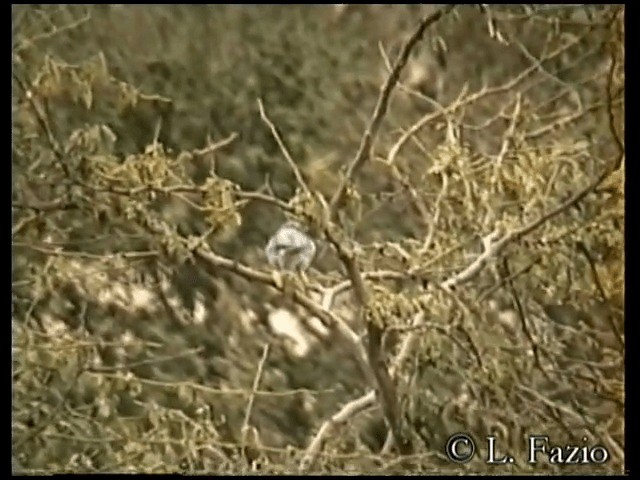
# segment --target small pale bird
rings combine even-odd
[[[314,242],[306,233],[303,227],[298,223],[294,221],[288,221],[281,226],[277,231],[269,240],[265,249],[265,253],[268,261],[272,266],[282,270],[296,271],[305,272],[311,264],[315,256],[316,250],[316,246]]]

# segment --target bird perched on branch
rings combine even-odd
[[[265,253],[269,264],[281,270],[305,272],[311,264],[316,254],[316,245],[312,238],[308,236],[305,230],[298,222],[292,221],[288,221],[282,225],[274,235],[269,240],[265,249]]]

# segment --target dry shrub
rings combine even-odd
[[[603,445],[611,456],[607,464],[563,467],[562,472],[611,473],[623,469],[623,438],[624,7],[457,7],[437,21],[424,20],[425,39],[412,44],[417,16],[428,19],[435,6],[326,7],[14,6],[13,85],[13,468],[26,471],[127,472],[285,473],[301,470],[332,472],[484,472],[490,469],[479,457],[464,466],[449,463],[441,454],[449,434],[466,430],[478,440],[495,433],[500,448],[517,458],[504,472],[560,471],[551,463],[526,464],[529,435],[548,434],[554,444]],[[269,271],[260,250],[285,215],[307,224],[321,252],[305,279]],[[306,323],[324,322],[328,334],[317,334],[310,352],[300,359],[270,328],[269,316],[278,306],[292,311]]]

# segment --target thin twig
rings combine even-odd
[[[608,297],[603,287],[599,277],[595,263],[584,243],[579,241],[575,244],[578,249],[586,258],[588,262],[593,280],[604,304],[608,303]],[[615,322],[610,315],[606,315],[610,326],[616,337],[620,345],[624,345],[624,338],[622,334],[619,330]]]
[[[508,281],[513,280],[523,274],[528,273],[530,269],[541,261],[542,257],[541,255],[537,255],[533,260],[523,267],[507,277],[500,280],[497,284],[492,286],[487,289],[480,292],[476,298],[475,302],[479,304],[488,297],[494,292],[498,290]]]
[[[234,132],[227,137],[219,141],[209,145],[201,149],[197,149],[193,151],[194,155],[203,156],[214,152],[232,143],[238,136],[237,132]]]
[[[175,195],[183,193],[198,193],[202,194],[207,192],[207,187],[195,185],[177,185],[167,186],[143,185],[138,187],[126,188],[122,188],[111,186],[99,186],[93,185],[76,180],[77,184],[94,192],[105,193],[130,197],[150,192],[167,195]],[[256,200],[275,205],[283,211],[288,212],[292,211],[292,207],[285,202],[274,196],[252,191],[239,191],[233,190],[229,194],[240,199]],[[42,210],[76,208],[74,205],[65,204],[56,202],[50,206],[43,206]],[[27,205],[17,204],[16,207],[29,208],[36,210],[40,210],[40,205]]]
[[[81,258],[97,260],[111,260],[120,258],[125,259],[138,259],[149,258],[158,256],[159,252],[157,251],[139,251],[113,252],[102,254],[96,254],[79,251],[71,251],[65,250],[61,247],[51,248],[35,245],[23,242],[13,242],[12,245],[16,247],[24,247],[42,253],[46,255],[64,257]]]
[[[540,356],[540,348],[538,344],[535,340],[529,328],[524,310],[516,289],[509,266],[507,257],[505,256],[502,263],[503,271],[503,279],[505,279],[508,286],[520,320],[523,332],[524,332],[529,342],[534,355],[535,364],[547,380],[551,380],[545,368],[543,367]]]
[[[363,396],[346,404],[329,419],[324,422],[308,446],[302,459],[299,465],[299,471],[302,473],[310,469],[321,450],[324,440],[329,436],[337,426],[344,423],[354,416],[375,404],[376,400],[376,395],[374,390]]]
[[[36,120],[46,137],[48,143],[57,161],[61,167],[67,179],[73,178],[66,162],[59,142],[56,138],[50,125],[47,117],[42,106],[36,100],[36,96],[29,88],[26,82],[22,79],[14,72],[12,72],[12,76],[22,91],[25,97],[31,106],[35,114]]]
[[[309,193],[310,190],[297,165],[291,156],[275,126],[271,120],[268,117],[266,113],[261,99],[258,99],[258,105],[262,119],[269,127],[273,136],[277,143],[287,162],[292,170],[297,181],[305,193]]]
[[[464,85],[456,100],[453,102],[442,111],[438,111],[426,114],[409,128],[396,142],[389,151],[387,158],[387,163],[393,163],[402,148],[408,141],[412,137],[426,125],[444,115],[452,113],[483,98],[510,91],[533,73],[538,68],[537,65],[531,65],[519,74],[501,85],[487,88],[483,88],[478,91],[471,94],[467,95],[467,84]],[[546,62],[556,57],[575,45],[582,41],[583,37],[578,37],[566,43],[544,57],[540,62]]]
[[[16,224],[12,226],[12,237],[16,235],[21,231],[30,223],[36,220],[37,220],[38,216],[37,214],[31,214],[20,219]]]
[[[66,25],[60,26],[61,27],[54,26],[50,31],[42,33],[30,38],[22,39],[19,44],[14,48],[14,53],[18,53],[34,45],[36,42],[49,39],[56,35],[76,28],[87,22],[91,19],[91,15],[87,12],[84,16]]]
[[[372,148],[387,110],[390,96],[399,79],[401,72],[405,66],[413,49],[423,36],[426,29],[452,10],[455,5],[449,5],[424,18],[423,18],[418,27],[408,40],[404,44],[380,92],[373,114],[361,139],[359,147],[355,157],[348,167],[347,171],[330,202],[330,218],[335,218],[349,184],[353,180],[354,176],[364,163],[370,156]]]
[[[135,377],[135,381],[139,382],[143,384],[157,387],[177,389],[184,388],[188,388],[194,391],[202,392],[209,395],[224,396],[234,396],[247,397],[251,395],[252,391],[246,389],[230,388],[214,388],[188,381],[168,382],[139,377]],[[274,397],[281,397],[298,396],[302,394],[317,395],[334,394],[337,392],[331,389],[315,390],[300,388],[280,391],[256,390],[253,394],[257,396]],[[98,375],[108,378],[126,379],[126,375],[119,373],[110,373],[106,372],[96,373],[87,370],[87,374]]]
[[[600,281],[596,266],[588,250],[585,245],[582,241],[576,242],[576,247],[585,257],[589,265],[593,280],[600,295],[603,302],[607,302],[608,300],[607,295]]]
[[[87,371],[93,373],[109,373],[130,370],[130,369],[145,365],[150,365],[168,361],[183,357],[197,354],[203,351],[205,347],[199,347],[172,355],[148,359],[130,363],[107,367],[101,367],[99,366],[87,368]]]
[[[500,170],[503,162],[513,142],[516,130],[516,128],[520,115],[522,100],[520,93],[519,92],[516,96],[515,104],[511,115],[509,125],[503,135],[502,140],[501,147],[497,157],[494,161],[494,170],[491,184],[495,186],[501,185],[501,181],[499,181]]]
[[[569,85],[555,74],[548,71],[543,65],[543,61],[535,57],[526,47],[523,43],[515,39],[511,40],[520,50],[527,59],[537,66],[539,72],[567,89],[573,94],[577,104],[578,109],[582,109],[582,100],[575,86]]]
[[[249,427],[250,418],[253,407],[254,402],[259,386],[263,371],[269,352],[270,348],[270,344],[265,344],[263,348],[262,356],[257,369],[252,386],[251,393],[250,393],[245,413],[242,430],[244,430]]]
[[[443,172],[441,176],[442,176],[442,186],[435,203],[435,212],[432,219],[430,220],[428,232],[424,243],[420,250],[419,249],[419,254],[424,254],[428,252],[433,240],[437,226],[440,217],[441,209],[441,204],[443,199],[446,194],[448,187],[448,175]]]
[[[46,202],[42,202],[37,204],[32,203],[12,202],[12,208],[30,210],[37,212],[45,212],[59,210],[68,210],[80,208],[77,204],[71,203],[66,202],[63,198],[55,200]]]
[[[444,107],[438,102],[434,99],[426,95],[421,92],[414,89],[408,87],[402,83],[398,82],[399,89],[424,101],[436,107],[440,111],[444,112]],[[392,66],[384,47],[380,41],[378,45],[379,50],[385,64],[385,67],[389,73],[392,71]]]

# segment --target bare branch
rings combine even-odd
[[[397,83],[401,72],[408,60],[412,50],[421,38],[428,27],[452,10],[452,4],[424,18],[410,38],[405,42],[385,83],[381,89],[374,112],[364,133],[357,153],[330,202],[329,209],[329,216],[331,220],[335,219],[348,186],[359,169],[370,156],[372,148],[387,110],[390,95]],[[371,322],[367,324],[368,336],[368,359],[380,393],[383,410],[389,426],[396,438],[396,442],[403,450],[409,446],[402,438],[395,387],[387,369],[382,351],[382,330]],[[330,242],[336,247],[338,255],[347,270],[353,289],[360,317],[367,303],[367,296],[362,277],[353,254],[345,249],[335,238],[329,228],[325,228],[325,234]]]
[[[593,182],[561,205],[534,221],[515,231],[500,237],[500,232],[494,231],[483,239],[485,250],[467,268],[440,284],[439,287],[449,291],[456,286],[469,280],[477,274],[486,264],[488,260],[497,256],[510,242],[531,232],[553,217],[564,211],[572,205],[578,202],[594,189],[610,174],[612,170],[607,170]],[[416,331],[411,331],[405,338],[400,348],[400,352],[396,358],[394,365],[397,369],[408,355],[417,337]],[[417,329],[424,321],[424,316],[415,316],[413,327]],[[362,396],[357,401],[363,401],[366,396]]]
[[[38,214],[32,214],[22,218],[13,226],[12,227],[12,236],[18,235],[17,234],[21,231],[30,223],[34,221],[38,218]]]
[[[330,435],[337,426],[344,423],[354,416],[375,404],[376,398],[375,392],[373,391],[361,397],[346,404],[328,420],[324,422],[308,446],[300,463],[299,469],[301,473],[305,472],[312,466],[320,452],[324,441]]]
[[[435,212],[432,218],[429,223],[429,229],[424,243],[419,252],[421,254],[428,252],[432,244],[438,222],[440,218],[441,208],[441,204],[443,199],[447,192],[448,186],[448,175],[443,172],[442,175],[442,186],[437,198],[435,202]]]
[[[603,302],[608,302],[608,297],[602,285],[594,260],[583,242],[580,241],[575,244],[578,249],[586,258],[589,265],[592,277],[594,282]],[[609,316],[605,316],[609,321],[610,326],[615,335],[620,345],[624,346],[624,337],[613,320]]]
[[[502,183],[498,181],[501,167],[505,157],[512,145],[517,125],[520,115],[522,100],[521,94],[517,93],[515,103],[510,119],[510,123],[503,135],[500,152],[494,162],[494,171],[492,179],[492,185],[497,186]]]
[[[46,202],[42,202],[37,204],[30,203],[12,202],[12,208],[26,209],[35,211],[36,212],[43,212],[59,210],[69,210],[79,208],[76,204],[66,202],[63,198],[55,200]]]
[[[263,348],[263,352],[258,366],[249,397],[241,430],[243,448],[243,452],[247,461],[249,460],[247,453],[249,448],[253,447],[254,448],[259,446],[259,437],[258,430],[250,424],[250,419],[256,394],[267,358],[269,353],[270,344],[266,344]]]
[[[254,396],[277,397],[283,397],[296,396],[302,394],[318,395],[323,394],[335,394],[335,390],[330,389],[320,390],[314,390],[303,388],[276,391],[240,389],[226,388],[212,388],[195,382],[185,381],[163,381],[152,379],[139,377],[135,377],[135,381],[152,386],[175,389],[186,388],[196,391],[218,396],[231,396],[248,397],[253,394]],[[98,375],[105,378],[126,379],[132,380],[123,373],[115,372],[103,372],[97,373],[87,370],[87,374]]]
[[[475,301],[479,304],[485,299],[489,297],[492,293],[499,289],[508,281],[513,280],[518,277],[530,271],[533,266],[539,263],[542,258],[542,255],[536,255],[533,260],[517,271],[506,277],[501,279],[501,281],[495,285],[494,285],[479,293]]]
[[[401,71],[405,66],[413,49],[425,33],[426,29],[452,10],[455,5],[450,5],[422,19],[417,29],[404,44],[385,83],[381,89],[375,109],[363,136],[357,154],[349,166],[345,175],[330,202],[330,218],[335,218],[348,186],[360,168],[368,158],[387,110],[390,95],[398,81]]]
[[[524,70],[519,74],[503,84],[495,87],[484,88],[472,94],[467,95],[466,90],[468,85],[465,84],[456,100],[442,110],[427,114],[415,123],[400,137],[389,151],[386,162],[393,163],[399,152],[408,141],[412,137],[425,126],[434,120],[444,115],[450,114],[458,110],[483,98],[509,91],[515,87],[537,70],[538,65],[532,65]],[[548,54],[540,61],[545,62],[553,59],[581,41],[583,37],[577,37]]]
[[[360,325],[365,323],[367,327],[367,353],[368,363],[366,372],[370,372],[380,395],[380,399],[383,411],[389,427],[393,433],[397,443],[404,453],[408,453],[409,444],[402,438],[402,433],[395,386],[388,371],[382,349],[382,329],[373,322],[368,322],[362,317],[368,302],[367,291],[353,252],[346,249],[333,235],[328,226],[324,232],[330,242],[335,246],[339,257],[346,269],[352,285]]]
[[[51,39],[54,36],[77,28],[91,19],[91,15],[87,12],[84,16],[68,24],[59,27],[53,26],[51,30],[34,36],[30,38],[21,39],[20,43],[14,48],[14,53],[18,53],[32,46],[39,41]]]
[[[193,153],[196,155],[203,156],[214,152],[232,143],[238,136],[237,132],[233,132],[227,137],[217,142],[210,144],[205,147],[201,149],[194,150]]]
[[[249,426],[250,418],[256,393],[258,390],[260,381],[266,360],[268,356],[270,347],[269,344],[265,344],[260,362],[259,363],[253,383],[252,387],[251,392],[245,413],[243,424],[243,430]]]
[[[549,380],[551,379],[543,366],[540,357],[540,352],[541,348],[535,340],[529,328],[527,321],[525,312],[519,297],[509,268],[508,260],[505,256],[502,263],[503,271],[503,280],[507,283],[521,323],[522,329],[526,336],[531,347],[536,365],[545,377]]]
[[[52,248],[45,246],[36,245],[23,242],[13,242],[12,245],[17,247],[26,248],[51,256],[70,257],[82,258],[98,260],[110,260],[119,258],[128,259],[141,259],[155,257],[159,254],[157,251],[136,251],[114,252],[100,254],[96,254],[80,251],[68,251],[60,247]]]
[[[298,183],[305,193],[309,193],[310,191],[308,186],[295,162],[288,151],[275,126],[268,117],[266,113],[261,99],[258,99],[258,104],[262,120],[269,126],[271,132],[286,160],[293,172]]]
[[[400,90],[418,98],[436,107],[438,110],[443,111],[444,109],[442,105],[434,99],[414,89],[408,87],[404,84],[402,82],[398,81],[397,85]],[[378,45],[379,50],[385,64],[385,67],[389,73],[392,71],[392,66],[387,54],[381,42],[379,42]]]
[[[140,366],[157,364],[162,362],[171,361],[183,357],[197,354],[203,351],[204,347],[200,347],[192,349],[172,355],[160,357],[124,364],[108,367],[93,366],[87,368],[87,372],[96,373],[109,373],[129,370]]]
[[[318,318],[328,328],[335,329],[351,348],[350,354],[354,355],[365,374],[370,371],[367,359],[367,355],[360,342],[360,338],[341,318],[324,308],[296,289],[292,296],[294,301]],[[238,262],[218,255],[203,247],[199,247],[194,251],[195,255],[211,266],[225,269],[235,273],[244,278],[268,285],[278,290],[283,291],[283,285],[277,283],[273,276],[253,269]]]

